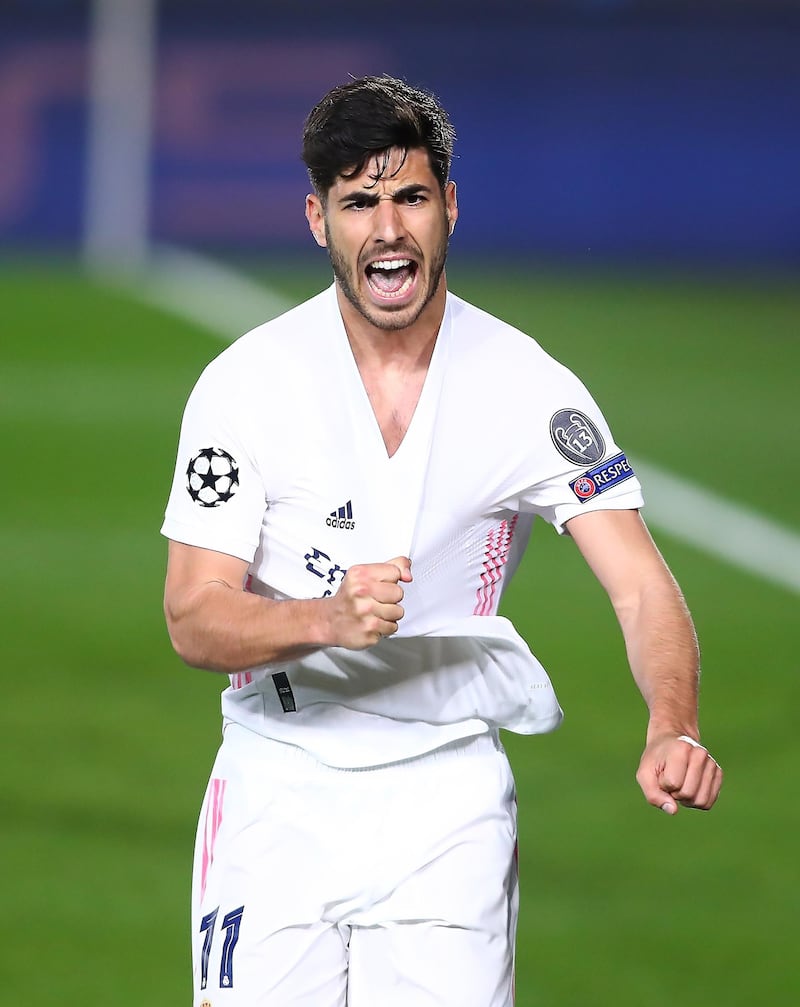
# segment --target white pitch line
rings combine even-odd
[[[800,534],[748,508],[717,495],[685,479],[637,458],[634,466],[645,488],[647,523],[670,536],[775,585],[800,594]],[[200,256],[177,249],[162,249],[155,251],[151,267],[123,285],[136,296],[168,312],[191,321],[228,341],[292,306],[275,293],[240,272]]]
[[[667,472],[651,463],[636,458],[633,466],[645,489],[646,506],[644,513],[648,524],[658,528],[675,538],[723,560],[732,565],[796,593],[800,593],[800,534],[768,518],[745,506],[723,498],[683,478]]]
[[[193,323],[226,341],[231,341],[255,326],[288,310],[293,305],[245,274],[202,256],[175,247],[161,246],[152,251],[149,264],[140,272],[115,274],[111,273],[101,278],[124,287],[138,298],[170,314]]]

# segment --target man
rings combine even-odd
[[[526,336],[447,292],[444,265],[459,207],[449,173],[454,134],[446,114],[431,95],[392,78],[359,79],[334,89],[311,111],[304,131],[304,158],[313,185],[305,210],[312,236],[331,256],[333,287],[239,339],[206,368],[187,405],[163,533],[171,540],[164,607],[173,644],[186,663],[230,675],[223,697],[224,735],[201,814],[195,861],[193,912],[195,1005],[336,1007],[499,1007],[511,1004],[517,899],[514,782],[498,736],[500,727],[535,734],[556,728],[562,715],[548,677],[509,622],[496,614],[502,593],[518,564],[537,514],[571,537],[610,596],[624,633],[632,672],[649,708],[647,740],[637,776],[647,801],[667,812],[713,805],[722,771],[697,738],[697,642],[682,596],[640,519],[641,487],[584,385]]]

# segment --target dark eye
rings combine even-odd
[[[425,202],[425,197],[422,193],[418,192],[413,192],[406,195],[406,203],[412,206],[421,204]]]
[[[365,196],[361,196],[352,198],[346,205],[346,209],[361,210],[366,209],[370,204],[369,198]]]

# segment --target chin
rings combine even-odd
[[[417,321],[427,305],[428,300],[415,300],[414,302],[395,308],[389,306],[385,307],[369,302],[361,308],[364,316],[377,327],[386,330],[397,330],[405,328]]]

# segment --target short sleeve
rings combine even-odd
[[[577,515],[591,511],[617,509],[639,509],[644,503],[640,483],[626,454],[616,442],[604,415],[579,379],[568,372],[567,380],[560,381],[561,387],[538,418],[537,441],[541,446],[537,453],[537,480],[519,498],[520,509],[533,511],[553,525],[560,534],[565,533],[565,523]]]
[[[266,503],[266,491],[251,442],[256,424],[248,421],[247,397],[229,380],[225,369],[216,360],[204,371],[188,399],[182,421],[174,475],[161,533],[175,541],[224,553],[252,562],[259,544]]]

